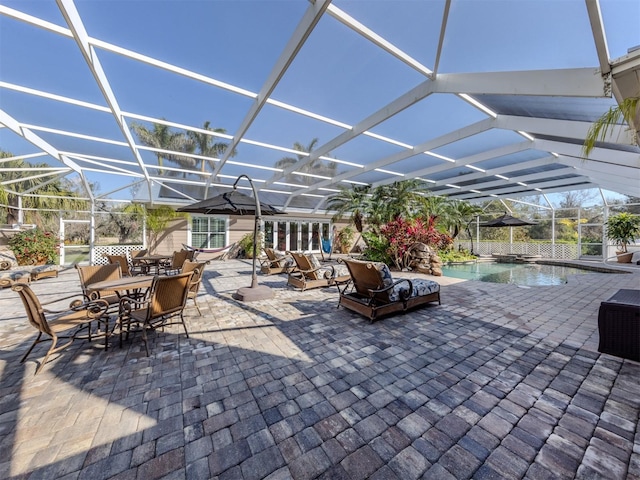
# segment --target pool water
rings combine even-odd
[[[594,272],[573,267],[527,263],[519,264],[483,262],[471,264],[453,265],[442,266],[443,275],[455,278],[497,283],[505,283],[529,286],[558,285],[567,283],[567,275],[593,273]]]

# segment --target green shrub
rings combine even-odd
[[[9,247],[13,252],[19,265],[53,264],[56,260],[59,252],[59,247],[58,240],[55,234],[51,232],[46,232],[38,228],[30,230],[22,231],[14,235],[9,241]]]
[[[475,255],[470,254],[467,250],[459,251],[452,249],[437,250],[439,251],[437,253],[443,263],[456,262],[460,262],[474,260],[477,258]]]
[[[253,258],[253,234],[246,234],[239,240],[238,244],[240,248],[239,255],[240,257],[249,258]]]
[[[387,238],[376,234],[372,232],[363,232],[362,235],[367,246],[363,253],[363,258],[370,261],[386,263],[388,265],[393,265],[392,257],[387,252],[389,246],[389,242]]]

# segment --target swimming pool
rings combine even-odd
[[[442,267],[443,275],[455,278],[497,283],[505,283],[529,286],[558,285],[567,283],[567,275],[593,273],[593,271],[565,266],[525,263],[513,263],[480,262],[472,264],[448,265]]]

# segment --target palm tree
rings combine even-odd
[[[193,152],[195,150],[197,154],[202,156],[219,158],[224,153],[228,147],[228,143],[222,142],[214,142],[214,136],[205,133],[193,131],[188,131],[187,134],[189,141],[187,147],[187,151]],[[209,120],[204,122],[203,129],[205,130],[220,133],[226,133],[226,130],[222,128],[211,128]],[[202,158],[200,168],[201,172],[204,174],[206,162]],[[235,152],[232,152],[231,156],[235,156]]]
[[[483,211],[481,207],[465,201],[457,200],[453,200],[446,203],[445,213],[443,216],[442,224],[449,229],[450,234],[453,240],[458,236],[463,227],[470,237],[469,224],[479,214]]]
[[[442,218],[444,218],[448,215],[449,205],[450,200],[444,197],[440,196],[430,196],[425,199],[424,209],[426,213],[429,218],[430,223],[435,223]]]
[[[22,196],[22,207],[25,211],[25,222],[37,224],[42,227],[44,222],[57,218],[58,210],[75,211],[88,210],[88,201],[78,198],[78,194],[73,188],[69,181],[61,178],[46,182],[39,178],[24,178],[24,170],[28,168],[51,168],[49,164],[44,163],[36,164],[30,164],[21,159],[16,160],[8,160],[0,165],[0,178],[5,182],[16,180],[20,182],[10,183],[11,188],[4,187],[0,188],[0,202],[7,205],[6,213],[7,223],[11,224],[16,222],[18,218],[18,197],[20,193],[29,192],[28,196]],[[9,158],[14,155],[0,150],[0,158]]]
[[[186,151],[189,140],[185,133],[172,131],[168,125],[158,123],[154,123],[152,131],[148,129],[143,125],[132,121],[131,128],[136,134],[140,142],[146,146],[157,149],[168,150],[177,152]],[[187,169],[195,167],[196,163],[195,159],[177,154],[170,154],[159,152],[155,152],[160,167],[163,167],[163,160],[171,161]],[[158,169],[158,173],[162,174],[162,169]]]
[[[388,185],[376,187],[372,192],[372,195],[369,219],[371,224],[378,225],[382,225],[391,221],[400,216],[405,218],[409,218],[413,217],[423,209],[429,193],[424,182],[417,179],[398,181]]]
[[[327,200],[327,209],[332,210],[336,212],[332,218],[334,222],[340,219],[346,215],[349,215],[350,222],[353,223],[357,231],[361,234],[364,228],[364,223],[367,213],[370,208],[370,192],[371,188],[368,186],[338,187],[341,191],[330,196]]]
[[[275,167],[285,170],[290,167],[306,159],[308,155],[303,155],[302,153],[311,153],[313,149],[318,143],[318,138],[313,138],[308,145],[304,145],[298,142],[294,142],[293,149],[301,153],[295,157],[285,157],[276,162]],[[300,168],[300,172],[308,174],[329,177],[335,176],[337,167],[335,163],[319,159],[315,159]],[[306,175],[289,174],[284,181],[304,185],[309,185],[314,182],[314,178]]]

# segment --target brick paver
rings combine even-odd
[[[640,478],[640,363],[598,353],[597,313],[599,304],[621,288],[640,288],[640,273],[613,275],[597,273],[573,277],[566,286],[520,288],[515,285],[442,280],[442,303],[373,323],[337,306],[337,289],[329,288],[299,292],[286,288],[286,275],[260,276],[260,283],[272,287],[275,298],[247,304],[232,300],[234,291],[250,283],[250,261],[224,261],[208,265],[199,300],[202,316],[191,305],[186,311],[189,339],[175,326],[149,334],[151,357],[146,357],[139,337],[105,351],[102,342],[77,342],[54,358],[37,377],[33,375],[46,347],[40,344],[23,365],[19,361],[35,336],[16,294],[7,288],[0,291],[0,478],[187,479],[319,479],[602,478],[613,479]],[[33,290],[45,301],[79,289],[76,272],[72,268],[56,277],[32,283]]]

